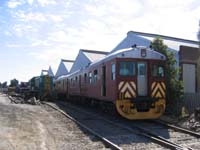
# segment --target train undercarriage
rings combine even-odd
[[[135,101],[128,99],[125,99],[121,100],[116,100],[116,108],[118,113],[123,117],[127,119],[133,120],[138,119],[154,119],[158,118],[164,113],[166,105],[164,99],[149,99],[143,100],[145,99],[139,100],[135,100]]]

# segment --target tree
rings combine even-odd
[[[176,65],[175,53],[171,51],[167,50],[167,45],[164,44],[162,39],[158,37],[151,42],[151,46],[154,50],[159,52],[165,55],[166,57],[165,75],[166,79],[166,91],[167,107],[167,111],[171,112],[174,114],[176,113],[177,115],[180,114],[183,97],[183,85],[182,81],[179,80],[180,70]]]
[[[19,81],[16,79],[14,79],[10,81],[10,87],[14,87],[18,86]]]

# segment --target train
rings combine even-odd
[[[48,98],[52,97],[53,91],[53,77],[46,75],[42,75],[40,76],[36,76],[31,78],[28,83],[29,87],[29,92],[26,92],[26,95],[27,93],[29,97],[35,96],[36,98],[37,99],[44,100]]]
[[[76,100],[93,101],[102,103],[107,104],[111,104],[115,109],[122,117],[130,120],[147,119],[155,119],[160,117],[164,113],[166,106],[166,88],[165,69],[166,57],[162,54],[149,48],[138,46],[133,47],[116,51],[107,55],[102,59],[98,61],[94,62],[90,64],[86,67],[58,78],[54,82],[54,90],[58,96],[63,96],[68,99]]]

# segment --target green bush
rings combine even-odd
[[[166,49],[169,48],[164,44],[162,39],[160,37],[156,37],[151,44],[151,46],[154,50],[163,54],[166,56],[165,77],[166,75],[166,94],[167,106],[166,111],[175,115],[180,115],[183,102],[183,83],[180,79],[179,81],[180,72],[180,68],[178,67],[176,67],[177,62],[175,58],[175,53]]]

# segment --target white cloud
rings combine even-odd
[[[114,0],[116,1],[110,0],[106,0],[108,1],[91,1],[94,3],[85,4],[85,8],[90,14],[98,17],[105,16],[110,16],[117,15],[115,16],[119,17],[127,15],[129,16],[132,15],[132,16],[135,15],[140,12],[142,8],[142,4],[137,0],[122,0],[124,1],[118,0]]]
[[[18,6],[23,4],[25,2],[21,0],[10,0],[10,2],[9,0],[7,4],[9,8],[16,8]]]
[[[52,5],[56,4],[56,1],[54,0],[37,0],[39,4],[43,7],[48,5]]]
[[[49,49],[49,48],[44,50],[44,49],[38,52],[31,52],[30,51],[29,56],[33,57],[34,61],[36,58],[39,62],[43,62],[43,64],[46,64],[46,68],[43,66],[44,67],[40,69],[48,69],[48,66],[51,65],[55,74],[56,70],[57,71],[58,64],[59,64],[61,59],[68,59],[72,60],[75,59],[76,55],[78,54],[78,50],[77,50],[73,48],[62,46],[60,46],[56,45]]]
[[[63,21],[63,17],[67,15],[60,15],[52,14],[37,12],[33,12],[27,13],[23,11],[19,10],[21,11],[14,12],[13,16],[17,19],[21,20],[19,21],[28,22],[32,21],[39,22],[51,22],[49,21],[57,22],[61,22]]]
[[[59,15],[48,15],[48,16],[51,20],[55,22],[59,22],[63,21],[63,17]]]
[[[44,40],[34,40],[30,43],[33,43],[31,45],[32,47],[36,47],[41,46],[39,47],[45,46],[49,46],[53,44],[53,43],[48,42],[50,41]]]
[[[13,35],[9,32],[11,31],[6,30],[5,32],[4,30],[4,34],[7,36],[11,36]]]
[[[32,13],[34,12],[26,13],[23,11],[17,11],[19,12],[15,12],[17,13],[15,14],[17,18],[25,22],[34,21],[44,22],[48,20],[47,19],[46,16],[42,13],[36,12]]]
[[[26,1],[30,4],[28,5],[32,5],[34,1],[35,0],[28,0]]]
[[[50,33],[49,32],[48,40],[56,42],[67,42],[68,38],[67,34],[63,31],[58,31]]]
[[[30,36],[30,33],[37,32],[37,29],[35,28],[33,27],[35,26],[23,24],[15,24],[14,26],[13,24],[12,30],[12,34],[17,35],[15,36],[21,37],[26,35]]]
[[[12,48],[17,48],[21,46],[17,44],[16,44],[7,44],[7,47]]]

